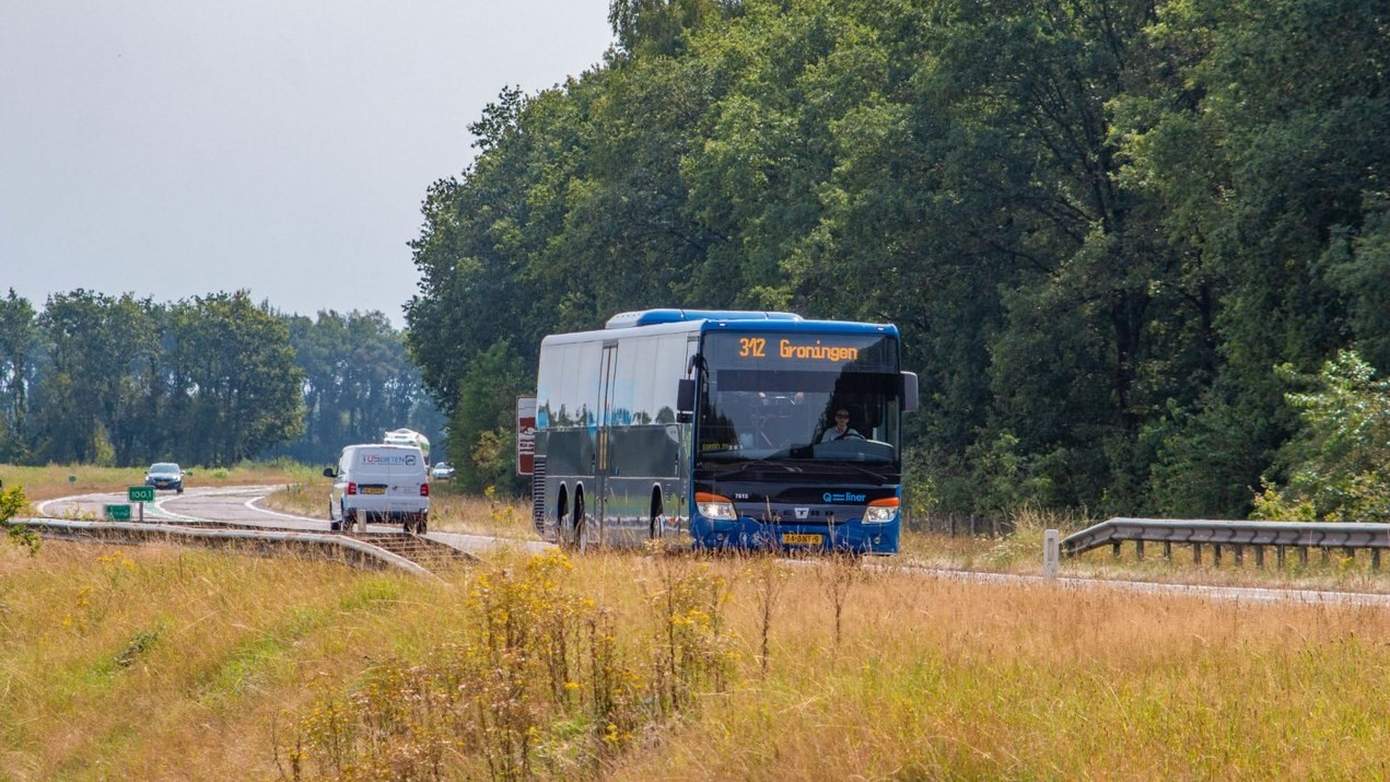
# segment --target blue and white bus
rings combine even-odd
[[[688,538],[698,547],[837,549],[888,554],[898,551],[901,522],[901,421],[917,404],[917,377],[899,367],[899,333],[893,325],[803,319],[790,313],[661,309],[617,314],[601,330],[546,336],[541,345],[536,406],[535,463],[532,484],[534,522],[543,536],[579,549],[595,544],[636,545],[655,539]]]

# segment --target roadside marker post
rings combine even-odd
[[[1048,529],[1044,531],[1043,575],[1048,578],[1056,578],[1059,571],[1060,549],[1060,537],[1058,529]]]
[[[155,489],[151,486],[133,486],[128,488],[128,501],[134,503],[138,504],[139,522],[144,522],[144,513],[143,511],[145,502],[153,502],[155,498]]]

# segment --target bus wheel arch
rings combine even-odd
[[[655,483],[652,488],[650,510],[649,539],[656,540],[662,538],[664,534],[664,506],[662,492],[660,485]]]
[[[555,512],[555,519],[557,534],[563,537],[565,520],[569,509],[569,495],[567,486],[562,482],[559,486],[557,501]]]

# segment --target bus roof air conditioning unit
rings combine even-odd
[[[616,329],[679,322],[701,320],[763,320],[798,321],[802,319],[798,314],[785,312],[763,311],[715,310],[674,309],[668,308],[625,312],[614,315],[605,324],[606,329]]]

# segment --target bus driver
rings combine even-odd
[[[817,440],[817,443],[850,439],[864,439],[863,435],[849,427],[850,416],[847,407],[837,407],[834,414],[835,423],[833,427],[825,430]]]

